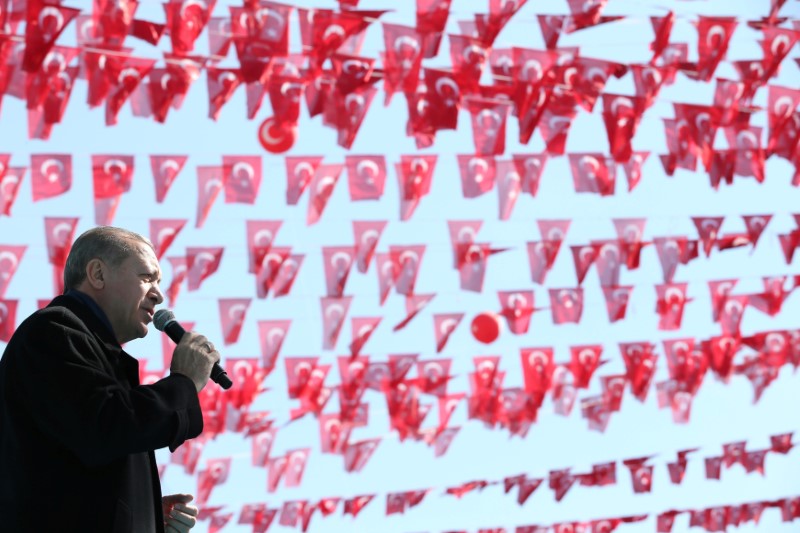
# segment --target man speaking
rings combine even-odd
[[[153,450],[168,446],[172,450],[201,433],[203,425],[198,393],[206,384],[219,354],[205,337],[191,331],[184,334],[174,351],[169,376],[151,385],[139,385],[137,360],[124,351],[121,344],[146,335],[156,307],[163,299],[160,268],[151,242],[140,235],[120,228],[98,227],[84,232],[73,244],[64,269],[64,293],[22,322],[8,343],[0,364],[0,529],[5,532],[158,533],[186,532],[196,524],[197,509],[187,503],[193,498],[187,494],[162,497]]]

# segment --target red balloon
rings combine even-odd
[[[258,130],[258,137],[261,144],[266,150],[272,153],[282,153],[288,151],[293,145],[297,137],[297,127],[284,124],[278,124],[274,117],[269,117],[263,121]]]
[[[493,313],[486,312],[479,314],[472,320],[471,327],[472,335],[479,341],[487,344],[495,341],[499,335],[501,323],[498,316]]]

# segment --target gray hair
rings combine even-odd
[[[66,261],[64,271],[64,292],[77,288],[86,278],[86,267],[92,259],[98,258],[113,268],[120,266],[124,261],[138,250],[140,244],[144,244],[154,249],[150,240],[134,232],[121,228],[109,226],[99,226],[86,231],[77,238],[73,244]]]

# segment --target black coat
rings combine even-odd
[[[164,532],[160,485],[153,450],[168,446],[173,450],[202,431],[202,415],[194,383],[186,376],[174,374],[148,386],[139,386],[138,361],[126,353],[94,312],[82,302],[70,296],[58,296],[47,307],[29,316],[13,334],[0,362],[0,530],[4,532],[47,532],[114,533]]]

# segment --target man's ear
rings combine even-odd
[[[86,267],[86,275],[87,281],[91,287],[97,290],[102,289],[105,284],[104,276],[105,270],[105,264],[100,259],[96,258],[89,261]]]

